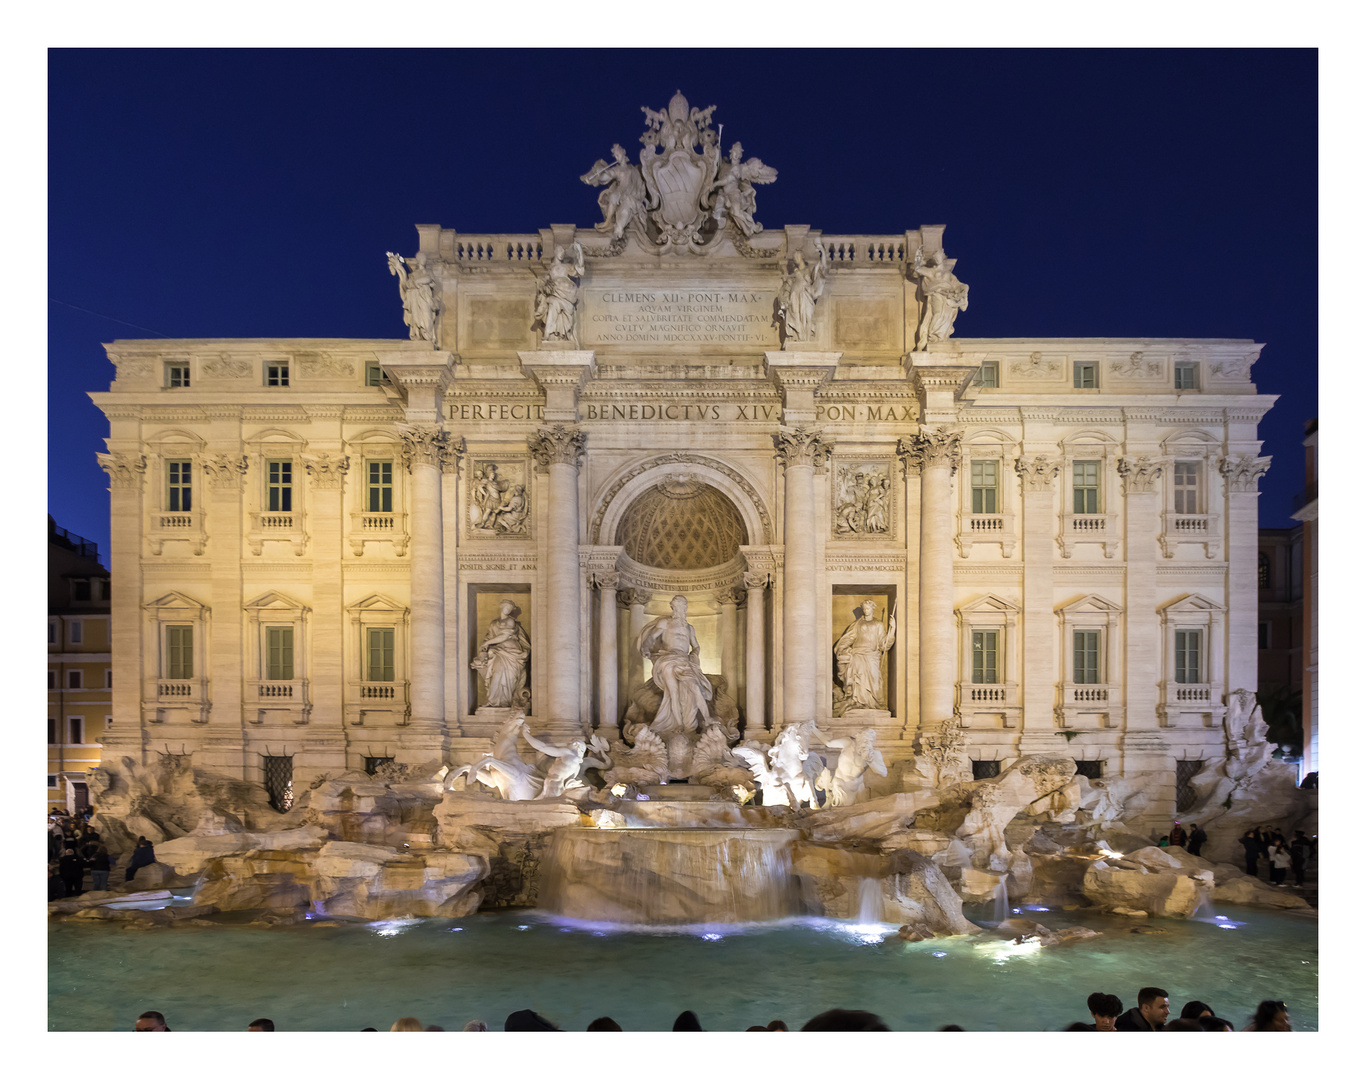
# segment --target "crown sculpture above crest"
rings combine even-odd
[[[754,218],[756,203],[754,185],[772,183],[778,172],[755,157],[744,161],[742,144],[735,142],[726,159],[721,157],[720,138],[723,126],[710,127],[714,105],[702,110],[691,106],[681,92],[676,92],[663,112],[642,106],[647,122],[637,167],[618,143],[612,147],[613,162],[599,160],[580,180],[592,186],[604,188],[598,199],[604,219],[595,229],[612,235],[615,246],[630,234],[649,249],[686,249],[700,254],[710,249],[728,234],[742,243],[763,229]]]

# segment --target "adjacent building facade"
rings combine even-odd
[[[87,804],[87,772],[100,764],[103,733],[112,720],[109,573],[100,562],[95,543],[61,528],[48,517],[48,601],[47,736],[48,752],[47,809],[79,810]]]
[[[489,706],[471,660],[506,599],[530,636],[530,724],[554,737],[592,727],[613,738],[650,665],[633,646],[643,627],[682,593],[704,666],[739,708],[746,738],[768,741],[786,724],[815,720],[827,731],[874,728],[889,763],[929,751],[955,754],[964,775],[985,775],[1026,753],[1066,753],[1090,776],[1142,780],[1154,821],[1178,808],[1205,762],[1222,759],[1228,694],[1258,686],[1258,479],[1267,469],[1256,426],[1273,401],[1250,377],[1261,346],[1239,339],[959,339],[952,320],[968,304],[937,225],[894,235],[829,235],[803,225],[765,231],[752,219],[763,163],[719,157],[709,115],[676,100],[649,118],[638,167],[619,149],[582,179],[602,188],[599,227],[552,226],[536,234],[471,236],[423,225],[414,259],[389,258],[404,300],[411,340],[120,340],[107,347],[118,377],[93,398],[108,418],[114,588],[111,650],[117,671],[107,757],[191,754],[195,763],[272,787],[384,762],[466,761],[486,749],[506,714]],[[870,600],[884,636],[870,703],[843,686],[834,646]]]

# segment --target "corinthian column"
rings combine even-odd
[[[584,455],[585,433],[577,427],[557,424],[528,437],[529,450],[547,475],[548,499],[545,546],[548,554],[545,622],[547,643],[548,705],[549,721],[568,721],[577,727],[580,722],[580,596],[578,505],[578,469]]]
[[[598,654],[599,696],[599,727],[601,735],[610,741],[615,737],[618,715],[618,694],[617,589],[620,574],[613,572],[597,572],[593,578],[599,590],[599,631]]]
[[[815,694],[817,663],[816,526],[814,515],[814,474],[816,466],[824,463],[831,451],[830,443],[823,442],[819,431],[783,427],[771,437],[784,468],[784,517],[783,706],[785,723],[800,723],[817,719]]]
[[[953,612],[953,568],[951,479],[960,461],[961,431],[927,428],[898,444],[898,453],[904,457],[908,470],[914,468],[920,472],[919,644],[920,669],[920,730],[934,730],[953,715],[956,665],[956,636]]]
[[[410,553],[411,627],[411,696],[413,737],[438,736],[444,732],[445,678],[444,571],[441,486],[442,460],[453,450],[458,451],[445,431],[433,425],[401,427],[403,465],[411,476],[412,537]]]
[[[1227,498],[1227,535],[1228,557],[1227,594],[1228,656],[1226,685],[1229,692],[1240,689],[1256,690],[1257,680],[1256,628],[1258,595],[1256,582],[1259,479],[1270,469],[1271,457],[1253,454],[1223,457],[1218,464],[1220,475],[1226,480]]]
[[[1163,645],[1157,609],[1156,563],[1158,530],[1161,518],[1160,493],[1155,486],[1163,471],[1163,465],[1147,456],[1122,457],[1117,464],[1125,506],[1125,640],[1126,655],[1123,667],[1125,682],[1125,729],[1130,732],[1158,727],[1157,673],[1162,670],[1161,660]],[[1127,441],[1138,442],[1132,430]],[[1107,679],[1112,685],[1118,680],[1111,674]]]
[[[768,573],[747,573],[743,576],[747,593],[745,709],[747,731],[753,733],[764,725],[764,684],[765,680],[764,659],[764,596],[769,580]]]
[[[1040,454],[1031,459],[1017,458],[1014,466],[1022,486],[1021,548],[1023,567],[1022,660],[1024,669],[1020,753],[1039,753],[1054,749],[1052,733],[1056,728],[1053,709],[1058,668],[1055,646],[1057,639],[1056,617],[1053,610],[1053,563],[1057,522],[1057,513],[1053,482],[1060,472],[1061,463]]]
[[[97,454],[100,466],[108,473],[111,517],[110,554],[111,615],[110,620],[111,666],[114,676],[111,694],[114,725],[101,736],[107,760],[117,761],[121,755],[132,756],[138,764],[143,764],[143,718],[141,714],[142,628],[142,576],[140,552],[142,493],[146,464],[145,456],[114,452]]]

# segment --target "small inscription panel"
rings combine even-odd
[[[666,344],[771,346],[777,343],[776,330],[773,324],[775,293],[763,290],[720,288],[683,288],[633,289],[584,289],[579,333],[583,345],[655,345]]]

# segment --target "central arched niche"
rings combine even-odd
[[[687,571],[719,567],[733,559],[748,541],[745,523],[736,507],[725,494],[691,475],[675,473],[638,496],[626,510],[618,526],[615,541],[633,561],[659,569]]]

